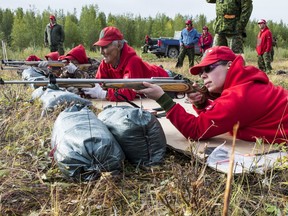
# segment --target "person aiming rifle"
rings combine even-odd
[[[245,66],[244,60],[242,55],[236,55],[231,49],[226,46],[214,46],[206,51],[200,63],[189,69],[191,74],[200,76],[203,80],[205,86],[210,93],[219,95],[216,99],[211,100],[199,92],[192,92],[187,95],[198,115],[187,113],[183,107],[175,102],[157,85],[149,83],[142,83],[147,88],[135,92],[144,94],[149,98],[156,100],[166,112],[166,116],[172,123],[187,139],[198,140],[207,139],[228,132],[233,135],[233,126],[239,123],[239,128],[236,135],[236,138],[247,141],[255,141],[259,140],[263,142],[273,144],[288,143],[288,90],[281,87],[274,86],[269,80],[268,76],[261,70],[253,66]]]
[[[57,74],[53,73],[53,69],[54,71],[56,66],[54,67],[49,66],[50,61],[43,61],[39,63],[38,67],[43,70],[45,71],[50,70],[56,77],[63,78],[94,78],[100,63],[101,62],[95,59],[89,58],[88,58],[86,53],[85,48],[82,44],[79,45],[71,49],[65,56],[61,56],[61,60],[60,61],[60,56],[58,57],[59,61],[59,64],[62,64],[61,69]],[[49,73],[46,72],[48,75]]]
[[[105,28],[100,32],[99,39],[94,45],[100,47],[100,51],[103,58],[100,64],[97,72],[95,78],[98,79],[129,79],[140,78],[163,77],[167,77],[169,76],[166,70],[159,66],[153,65],[143,61],[136,53],[134,49],[127,44],[122,33],[118,28],[110,26]],[[89,97],[94,98],[106,99],[110,101],[122,101],[122,98],[117,97],[115,93],[117,91],[112,88],[108,88],[107,90],[103,90],[99,84],[92,88],[83,88],[84,94]],[[126,97],[130,101],[134,100],[136,96],[136,92],[131,89],[127,89],[123,88],[117,90],[118,95],[120,94]]]

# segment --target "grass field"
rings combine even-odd
[[[115,177],[106,172],[96,181],[79,183],[71,182],[65,179],[49,155],[51,149],[50,144],[54,121],[61,110],[57,110],[47,118],[41,118],[42,105],[40,101],[30,102],[32,89],[18,85],[0,86],[0,161],[0,215],[64,215],[104,215],[129,215],[154,216],[171,215],[183,216],[196,215],[223,215],[224,193],[227,179],[226,175],[208,168],[194,158],[187,157],[169,149],[162,166],[148,170],[141,170],[125,162],[123,172]],[[230,199],[228,215],[262,215],[288,215],[288,167],[280,166],[262,175],[256,173],[239,175],[232,178]],[[276,70],[287,70],[288,66],[285,50],[278,50],[273,64],[274,72],[268,76],[274,84],[288,88],[288,75],[275,75]],[[182,69],[174,69],[176,59],[158,59],[151,54],[141,55],[146,61],[160,65],[193,79],[188,72],[188,61]],[[1,77],[5,80],[21,78],[14,71],[0,71]],[[31,54],[33,50],[26,50],[22,53],[9,53],[9,58],[20,60]],[[251,50],[247,49],[246,59],[248,64],[256,65],[255,53]],[[47,50],[42,50],[35,53],[39,56],[44,56]],[[88,53],[90,57],[100,56],[96,53]]]

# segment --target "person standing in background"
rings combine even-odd
[[[209,31],[208,27],[206,26],[205,25],[202,29],[202,33],[200,37],[198,43],[199,48],[200,46],[200,52],[203,54],[206,50],[212,46],[213,42],[213,38]]]
[[[252,0],[205,0],[209,3],[216,3],[216,18],[214,24],[214,30],[215,34],[213,44],[213,46],[227,46],[232,49],[234,53],[239,54],[244,54],[244,39],[247,35],[245,29],[251,15],[253,8]]]
[[[44,42],[45,46],[48,46],[49,44],[50,51],[52,52],[59,51],[57,52],[61,55],[64,55],[64,50],[63,45],[65,37],[63,27],[56,22],[56,18],[54,15],[50,15],[49,20],[50,18],[50,22],[46,26],[44,34]]]
[[[192,20],[188,20],[184,23],[186,24],[186,28],[184,28],[181,32],[181,36],[179,41],[180,43],[180,51],[176,65],[176,68],[180,68],[183,66],[183,62],[187,54],[189,61],[189,67],[190,67],[194,66],[195,46],[196,43],[198,43],[199,37],[197,30],[194,28],[193,27]]]
[[[271,63],[272,61],[272,50],[273,46],[272,43],[273,41],[272,34],[269,28],[267,27],[266,20],[262,19],[258,21],[258,25],[260,29],[259,34],[258,32],[257,40],[256,51],[258,55],[258,66],[260,70],[267,72],[265,73],[270,73],[272,69]]]

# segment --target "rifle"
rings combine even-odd
[[[9,66],[10,66],[9,69],[11,69],[13,67],[17,68],[23,65],[32,66],[38,66],[38,64],[42,61],[26,61],[8,60],[2,60],[1,64],[1,70],[5,70],[4,69],[2,65]],[[58,61],[48,61],[48,66],[53,67],[63,67],[67,65],[67,63],[66,62]],[[80,70],[91,66],[93,64],[78,64],[77,66]]]
[[[143,84],[143,82],[147,82],[155,84],[159,86],[166,92],[174,92],[178,94],[182,94],[194,92],[199,92],[211,99],[214,99],[218,96],[211,95],[208,90],[205,86],[199,87],[194,87],[192,82],[188,79],[178,79],[175,77],[158,77],[146,78],[140,79],[142,78],[130,79],[67,79],[51,77],[49,79],[43,80],[13,80],[5,81],[0,77],[0,85],[11,84],[32,84],[36,87],[54,85],[67,88],[72,86],[76,88],[93,88],[96,83],[100,84],[103,89],[113,88],[114,89],[120,89],[125,88],[138,90],[146,88]]]

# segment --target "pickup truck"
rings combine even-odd
[[[179,54],[180,47],[179,40],[181,32],[180,31],[176,31],[174,35],[174,38],[161,37],[159,38],[157,43],[157,47],[152,50],[151,49],[151,53],[156,55],[158,58],[162,57],[177,58]],[[200,48],[197,43],[196,45],[195,43],[195,55],[201,56]],[[200,38],[200,33],[199,36]]]

